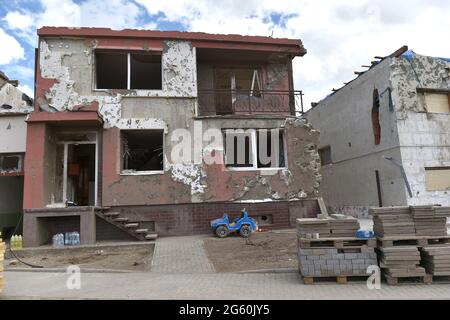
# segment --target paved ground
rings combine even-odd
[[[191,236],[187,237],[175,237],[159,238],[156,243],[151,270],[152,272],[163,273],[214,273],[214,268],[212,264],[209,260],[203,247],[203,238],[206,236]]]
[[[383,284],[381,290],[369,290],[364,282],[339,285],[332,283],[309,285],[302,284],[300,277],[297,273],[216,273],[205,253],[202,240],[206,236],[194,236],[190,237],[181,237],[161,238],[157,240],[151,272],[115,273],[81,273],[81,288],[69,290],[66,285],[69,275],[64,273],[50,272],[31,272],[9,271],[4,272],[4,298],[47,298],[92,299],[257,299],[422,299],[450,299],[450,284],[388,286]],[[361,220],[361,226],[370,226],[370,219]]]
[[[15,272],[5,272],[5,279],[4,296],[8,298],[20,297],[39,298],[106,299],[248,299],[254,300],[261,299],[409,299],[450,299],[450,284],[394,286],[382,285],[381,290],[369,290],[364,283],[353,283],[346,285],[329,284],[303,285],[297,273],[259,274],[214,273],[176,274],[138,273],[118,273],[114,274],[106,273],[89,273],[81,275],[81,290],[69,290],[66,286],[68,275],[61,273]]]

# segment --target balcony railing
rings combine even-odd
[[[303,113],[303,106],[302,91],[298,90],[246,90],[212,89],[210,90],[198,90],[198,110],[199,116],[226,115],[272,114],[289,115],[298,115]]]

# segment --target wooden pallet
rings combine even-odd
[[[432,282],[432,276],[428,274],[421,276],[407,276],[395,277],[391,276],[384,272],[383,271],[383,275],[388,285],[392,285],[411,284],[415,284],[419,283],[426,284],[431,284]]]
[[[367,278],[371,275],[342,275],[340,276],[302,276],[303,283],[307,285],[321,283],[327,283],[334,282],[338,284],[346,284],[350,281],[367,281]]]
[[[445,284],[450,284],[450,275],[430,275],[432,279],[432,283],[435,283],[440,284],[438,283]]]
[[[299,238],[298,243],[300,248],[348,248],[352,247],[356,248],[361,246],[376,247],[377,242],[376,238],[364,239],[353,237],[342,237],[340,238],[327,238],[313,239]]]
[[[425,246],[442,245],[450,245],[450,236],[389,236],[385,237],[378,237],[377,240],[378,246],[384,247],[407,246],[414,246],[421,247]]]

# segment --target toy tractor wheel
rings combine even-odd
[[[242,237],[247,238],[250,236],[251,232],[250,226],[248,225],[243,225],[240,229],[240,231],[239,232]]]
[[[218,227],[217,227],[215,231],[216,235],[220,238],[225,238],[228,234],[228,230],[226,226],[220,226]]]

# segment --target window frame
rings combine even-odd
[[[165,173],[166,166],[165,161],[165,157],[166,141],[164,129],[153,128],[151,129],[120,129],[120,149],[119,156],[120,176],[131,176],[152,175],[160,175]],[[129,132],[131,131],[160,131],[162,135],[162,150],[163,154],[162,156],[163,160],[162,165],[162,170],[146,170],[140,171],[129,169],[124,169],[123,148],[123,132]]]
[[[270,171],[285,170],[288,168],[287,147],[285,132],[285,128],[246,128],[248,129],[240,128],[228,128],[222,129],[223,135],[224,151],[223,158],[225,170],[232,171]],[[258,159],[257,132],[260,130],[272,130],[277,129],[283,132],[283,139],[284,167],[258,167]],[[252,166],[246,167],[238,167],[228,166],[226,163],[226,132],[231,131],[232,133],[236,133],[235,130],[244,130],[243,134],[250,133],[250,140],[252,155]]]
[[[331,151],[331,145],[324,145],[326,146],[319,147],[318,150],[319,155],[322,167],[325,166],[333,164],[332,156]],[[329,150],[329,162],[325,163],[322,162],[322,152],[327,149]]]
[[[15,152],[11,153],[0,153],[0,173],[20,173],[24,172],[24,155],[26,154],[19,152]],[[17,170],[7,170],[3,168],[3,162],[5,157],[17,157],[18,159],[18,166]]]
[[[162,57],[163,59],[163,52],[155,50],[153,51],[132,51],[118,50],[100,49],[94,51],[93,75],[93,91],[102,92],[113,90],[128,90],[143,91],[147,92],[150,91],[159,92],[163,91],[164,79]],[[108,88],[98,88],[97,71],[97,53],[126,54],[127,58],[127,88],[120,89]],[[161,89],[135,89],[131,88],[131,54],[140,54],[156,55],[161,57],[161,61],[160,65],[161,69]]]

